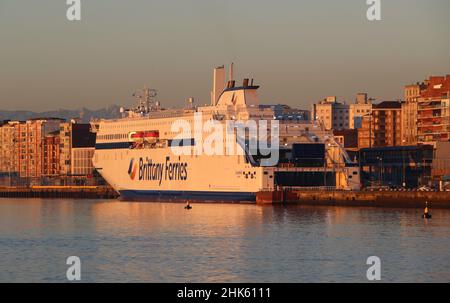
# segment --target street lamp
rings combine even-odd
[[[405,163],[405,156],[406,150],[403,146],[401,151],[402,155],[402,184],[403,188],[406,188],[406,175],[405,168],[406,170]],[[405,143],[405,140],[403,140],[403,143]]]
[[[377,158],[380,162],[380,174],[379,178],[380,182],[380,186],[384,185],[383,184],[383,158],[381,157],[377,157]]]

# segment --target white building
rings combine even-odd
[[[326,130],[331,130],[333,129],[338,130],[349,129],[349,115],[350,107],[346,104],[337,102],[336,96],[332,96],[325,99],[313,105],[312,111],[313,115],[312,114],[313,119],[320,122]]]
[[[362,117],[370,115],[372,110],[372,103],[370,99],[368,101],[367,94],[365,93],[360,93],[358,94],[357,95],[356,101],[354,104],[350,104],[349,115],[349,127],[350,129],[354,129],[361,128],[362,126]]]

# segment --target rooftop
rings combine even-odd
[[[374,104],[373,107],[375,109],[401,109],[401,104],[403,104],[399,101],[384,101],[378,104]]]
[[[427,88],[422,92],[421,97],[426,98],[440,98],[444,96],[449,96],[450,94],[450,75],[445,75],[447,76],[431,76],[427,82],[428,84]]]

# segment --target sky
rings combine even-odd
[[[450,74],[450,0],[381,0],[381,21],[367,21],[367,0],[225,0],[81,0],[81,21],[68,21],[66,17],[68,6],[64,0],[0,0],[0,109],[45,111],[62,108],[71,109],[85,107],[96,109],[114,104],[130,106],[134,103],[131,93],[145,85],[158,90],[158,99],[166,107],[184,106],[187,97],[193,97],[198,105],[209,103],[212,83],[212,69],[218,65],[235,63],[235,78],[239,83],[243,77],[255,78],[255,83],[261,85],[259,93],[262,104],[282,103],[309,110],[310,104],[334,94],[342,101],[353,102],[357,92],[365,92],[380,101],[402,98],[404,85],[423,80],[429,76]]]

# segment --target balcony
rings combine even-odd
[[[446,106],[439,105],[435,105],[425,106],[419,105],[418,111],[424,111],[435,110],[439,110],[448,109],[448,107]]]

